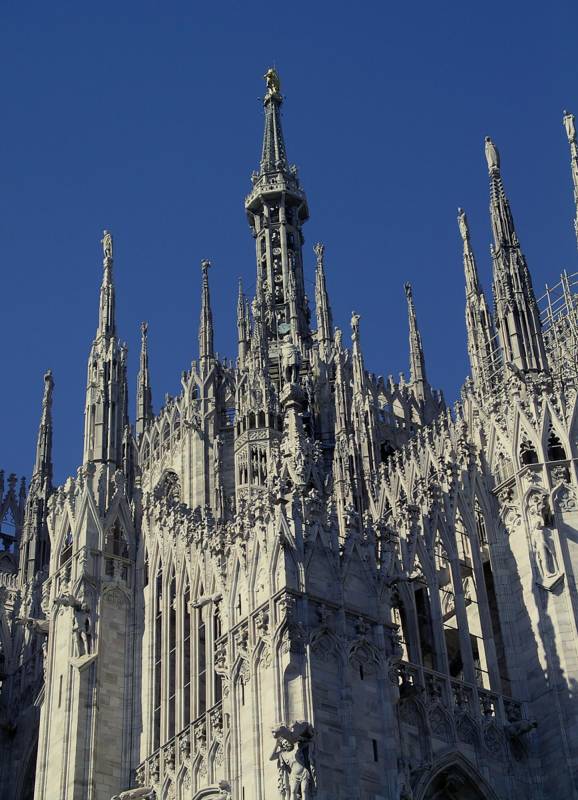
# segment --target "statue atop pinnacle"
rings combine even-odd
[[[267,70],[264,76],[267,87],[267,93],[265,97],[265,101],[271,98],[281,101],[280,84],[280,80],[278,72],[272,67]]]

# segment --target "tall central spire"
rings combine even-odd
[[[309,217],[306,197],[300,186],[296,168],[288,163],[281,123],[280,109],[283,101],[278,73],[271,67],[265,75],[267,89],[264,99],[265,122],[260,169],[252,175],[253,188],[244,203],[252,233],[256,239],[257,285],[265,326],[265,333],[271,352],[271,364],[279,364],[277,351],[284,342],[289,341],[302,350],[310,338],[309,315],[304,285],[302,251],[303,240],[302,225]]]
[[[267,86],[267,92],[264,99],[265,115],[265,122],[262,153],[260,168],[260,174],[276,172],[288,172],[289,168],[280,117],[280,108],[283,101],[280,91],[280,82],[278,74],[274,69],[270,68],[265,75]]]
[[[102,238],[104,274],[100,291],[99,320],[98,329],[89,354],[85,411],[84,463],[90,462],[105,465],[112,471],[123,466],[122,447],[123,437],[128,421],[126,405],[127,396],[126,371],[126,348],[120,344],[116,336],[114,287],[112,279],[113,253],[113,238],[107,230]]]
[[[494,244],[492,249],[493,267],[493,285],[496,323],[506,363],[511,363],[521,370],[547,370],[547,359],[542,334],[539,313],[529,270],[518,239],[512,215],[501,177],[499,152],[489,136],[485,138],[485,151],[490,181],[490,213]]]

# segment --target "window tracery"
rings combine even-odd
[[[105,558],[105,574],[110,577],[116,575],[121,577],[125,581],[128,576],[128,566],[129,552],[128,541],[124,530],[118,518],[113,525],[107,532],[105,536],[104,550]]]
[[[559,437],[551,425],[550,428],[547,443],[547,455],[548,461],[555,461],[566,460],[567,456],[564,447],[563,447]]]
[[[65,536],[63,540],[59,562],[60,566],[64,565],[71,557],[73,548],[73,541],[72,532],[69,526]]]

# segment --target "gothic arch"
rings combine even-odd
[[[18,570],[18,564],[14,553],[5,551],[0,553],[0,572],[7,572],[12,574],[16,574]]]
[[[268,599],[271,593],[271,577],[267,562],[268,558],[267,553],[257,540],[254,548],[249,571],[248,586],[248,592],[249,604],[252,609],[256,608]]]
[[[74,551],[75,543],[75,537],[72,517],[65,511],[59,522],[58,528],[54,533],[54,539],[51,543],[51,559],[53,563],[50,570],[51,573],[58,570],[61,565],[61,559],[62,551],[66,545],[65,544],[70,534],[70,541]]]
[[[545,402],[542,418],[542,425],[541,440],[544,453],[547,453],[548,447],[548,440],[552,432],[558,439],[565,452],[565,458],[570,457],[571,447],[570,437],[563,422],[554,407],[553,407],[549,401]],[[563,459],[548,459],[546,460],[565,460]]]
[[[231,624],[233,625],[245,616],[248,610],[249,598],[249,594],[246,575],[239,557],[235,557],[234,566],[232,572],[233,579],[231,583],[231,589],[229,594],[228,611]],[[240,597],[240,609],[238,603]]]
[[[560,432],[557,426],[551,421],[550,425],[544,429],[544,441],[543,445],[547,461],[565,461],[568,457],[569,447],[565,446],[566,440],[566,436]]]
[[[431,745],[428,734],[427,719],[424,705],[421,700],[414,697],[400,700],[398,708],[400,731],[400,736],[403,752],[410,761],[419,764],[428,759]]]
[[[104,550],[105,546],[106,538],[110,530],[117,524],[121,527],[125,537],[129,552],[129,557],[133,559],[135,552],[135,546],[136,538],[130,512],[124,494],[117,493],[113,498],[111,505],[102,524],[99,528],[99,549]]]
[[[518,469],[533,463],[539,463],[541,454],[541,443],[535,431],[523,414],[518,410],[516,418],[513,451],[515,455],[515,460]]]
[[[414,793],[416,800],[441,800],[450,796],[456,800],[499,800],[496,794],[470,762],[460,752],[453,752],[446,755],[418,780]],[[456,783],[456,794],[448,795],[453,779]]]
[[[318,658],[323,661],[335,660],[341,677],[345,664],[345,655],[343,646],[333,631],[329,627],[325,626],[319,628],[312,633],[309,642],[309,647],[313,656]]]
[[[287,586],[296,590],[301,590],[304,583],[304,573],[302,564],[299,564],[295,556],[295,552],[293,548],[284,545],[279,536],[275,536],[270,562],[270,571],[269,578],[273,593]],[[285,579],[278,579],[278,571],[282,568],[285,575]]]

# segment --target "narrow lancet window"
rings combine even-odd
[[[182,713],[183,717],[183,726],[187,726],[191,720],[191,626],[190,603],[190,589],[188,584],[184,595],[183,622],[183,693],[182,697],[183,707]]]
[[[176,694],[176,578],[173,568],[169,583],[168,606],[168,618],[169,622],[168,631],[168,722],[167,739],[172,738],[175,734]]]
[[[156,580],[155,605],[154,650],[154,685],[153,696],[154,700],[153,711],[153,749],[157,749],[160,745],[161,731],[162,675],[162,621],[163,581],[162,568],[159,568]]]

